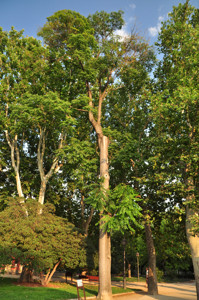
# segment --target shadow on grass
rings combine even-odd
[[[61,288],[39,287],[29,287],[25,286],[17,285],[17,280],[7,279],[9,278],[3,278],[3,281],[0,277],[0,299],[3,300],[22,300],[26,299],[31,300],[61,300],[77,298],[77,292],[76,287],[72,286],[60,287]],[[95,295],[92,290],[87,290],[94,295]]]
[[[77,298],[77,291],[76,284],[68,284],[62,283],[57,287],[44,287],[40,286],[34,287],[25,286],[18,284],[17,279],[4,278],[0,278],[0,300],[22,300],[26,299],[31,300],[61,300],[72,299]],[[98,293],[98,285],[84,285],[86,297],[92,296],[96,296]],[[120,287],[112,287],[113,294],[131,292],[136,290],[128,288],[125,290]],[[80,296],[83,297],[83,290],[80,290]]]

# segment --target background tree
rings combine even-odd
[[[154,122],[156,127],[157,137],[155,145],[156,162],[162,169],[161,175],[165,183],[164,187],[173,195],[179,195],[186,206],[186,227],[187,237],[190,245],[194,269],[197,291],[199,295],[199,270],[198,266],[199,248],[199,239],[197,234],[193,230],[192,220],[194,217],[198,218],[198,78],[197,74],[198,66],[198,37],[199,33],[198,26],[198,10],[190,6],[188,0],[186,3],[174,8],[167,21],[163,23],[157,44],[159,51],[163,54],[163,58],[156,73],[157,82],[155,94],[152,101]]]
[[[48,181],[53,175],[58,172],[62,165],[60,158],[60,151],[63,151],[64,143],[69,142],[69,137],[72,133],[72,126],[74,126],[74,120],[70,115],[69,103],[60,99],[58,92],[48,92],[50,81],[48,74],[48,69],[50,64],[47,50],[41,46],[40,42],[33,38],[23,37],[23,32],[17,32],[12,28],[9,33],[1,31],[2,48],[1,51],[1,103],[2,107],[1,124],[1,128],[5,133],[5,137],[1,136],[5,144],[6,140],[11,152],[10,161],[4,162],[4,171],[10,162],[15,175],[18,196],[24,198],[24,196],[38,197],[38,201],[43,204]],[[39,191],[38,189],[39,176],[41,181]],[[30,168],[37,171],[35,172],[30,172]],[[58,70],[55,67],[51,70]]]
[[[157,253],[157,264],[160,270],[163,270],[167,276],[176,277],[179,273],[186,274],[186,271],[190,271],[190,266],[192,266],[191,259],[191,255],[189,245],[186,238],[185,221],[185,212],[183,212],[178,208],[174,208],[167,211],[162,218],[160,227],[155,225],[154,231],[155,233],[155,245]]]
[[[84,267],[86,264],[86,256],[83,237],[72,224],[67,222],[66,219],[61,218],[54,215],[52,205],[41,205],[34,200],[27,200],[25,204],[21,205],[20,200],[12,199],[6,209],[0,213],[1,215],[0,221],[1,225],[0,234],[0,239],[1,243],[0,252],[1,265],[10,264],[14,257],[15,260],[20,262],[28,271],[28,280],[30,281],[34,271],[41,275],[41,282],[43,285],[47,285],[59,265],[60,266],[70,269],[74,269]],[[42,207],[42,214],[37,213]]]
[[[1,29],[0,34],[1,45],[0,54],[1,100],[2,111],[1,116],[2,140],[8,143],[10,150],[10,159],[14,173],[18,195],[23,198],[24,195],[21,181],[22,173],[20,176],[21,157],[24,153],[23,149],[25,128],[23,128],[23,124],[18,124],[16,117],[11,118],[11,106],[15,103],[20,102],[21,97],[24,93],[29,91],[34,92],[41,93],[45,85],[43,79],[45,78],[41,76],[45,68],[45,59],[46,53],[40,42],[33,38],[23,37],[23,31],[17,32],[13,27],[9,33],[5,32]]]

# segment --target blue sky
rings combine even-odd
[[[66,9],[74,10],[85,16],[103,10],[108,12],[122,10],[124,11],[124,17],[126,24],[122,31],[123,34],[128,33],[134,26],[138,33],[146,38],[152,44],[156,40],[158,32],[160,28],[161,22],[167,18],[167,14],[172,10],[172,7],[185,2],[185,0],[96,0],[21,0],[0,0],[0,26],[5,30],[10,30],[11,26],[14,26],[16,30],[24,29],[24,33],[25,35],[37,37],[37,30],[44,25],[48,16],[59,10]],[[199,9],[199,0],[190,0],[191,4]]]

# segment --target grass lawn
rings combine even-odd
[[[51,287],[34,287],[20,286],[16,284],[17,280],[6,278],[0,278],[0,300],[22,300],[26,299],[31,300],[61,300],[77,298],[77,290],[76,286],[64,283],[57,284],[59,288]],[[97,294],[98,287],[93,285],[85,285],[85,289],[86,297],[98,295]],[[116,287],[112,287],[113,294],[127,292],[132,292],[132,289],[126,289],[126,290]],[[83,298],[83,290],[81,295]]]

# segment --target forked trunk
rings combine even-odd
[[[156,270],[156,254],[153,239],[150,222],[151,221],[147,218],[145,222],[145,228],[146,240],[148,256],[148,265],[149,269],[148,280],[148,293],[151,295],[157,295],[158,293],[157,279]]]
[[[43,286],[47,286],[55,272],[61,261],[60,259],[55,265],[52,271],[50,268],[49,270],[45,277],[43,279],[43,274],[41,274],[41,283]]]
[[[110,234],[105,231],[103,227],[103,215],[102,217],[103,211],[100,215],[100,224],[99,247],[99,289],[97,299],[102,300],[111,300],[112,298],[111,279],[111,243]],[[109,181],[108,158],[108,151],[109,141],[108,137],[104,136],[102,136],[99,141],[100,151],[100,175],[103,180],[102,187],[103,190],[106,194],[106,192],[109,188]]]
[[[187,206],[186,209],[186,232],[188,241],[190,246],[192,258],[193,265],[195,278],[196,283],[197,299],[198,300],[199,300],[199,236],[197,235],[193,235],[192,232],[192,228],[191,219],[196,213],[195,211]]]

